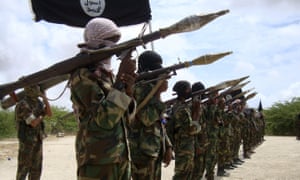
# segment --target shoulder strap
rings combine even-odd
[[[152,98],[157,91],[158,89],[162,84],[165,80],[163,79],[164,80],[159,80],[155,86],[154,86],[150,92],[142,102],[138,105],[136,109],[136,113],[137,113],[147,104],[150,99],[151,98]]]

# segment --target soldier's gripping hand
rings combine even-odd
[[[116,82],[114,85],[114,87],[122,91],[125,90],[125,92],[128,94],[126,95],[132,96],[134,86],[135,82],[137,76],[135,72],[136,70],[136,61],[131,59],[132,58],[129,57],[125,58],[121,61],[118,72],[116,78]]]
[[[134,86],[135,84],[136,76],[134,73],[133,75],[127,74],[122,74],[120,79],[122,79],[120,80],[124,83],[125,87],[124,86],[125,90],[125,93],[129,96],[133,97]]]
[[[157,96],[161,96],[159,95],[164,92],[168,89],[168,81],[166,80],[162,80],[162,82],[156,93]]]
[[[166,151],[163,158],[163,163],[165,164],[164,167],[168,167],[171,161],[173,156],[172,152],[173,152],[171,147],[167,147],[166,150]]]
[[[201,113],[201,102],[198,100],[193,100],[192,105],[192,119],[196,121],[199,120]]]

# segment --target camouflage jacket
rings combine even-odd
[[[167,127],[169,132],[169,136],[172,137],[173,141],[172,141],[174,149],[175,155],[177,156],[194,155],[195,151],[195,135],[200,131],[197,131],[195,125],[192,120],[190,107],[188,106],[183,102],[178,101],[173,105],[170,120]]]
[[[162,150],[167,146],[171,146],[170,140],[165,132],[164,125],[162,121],[163,117],[162,116],[166,108],[163,102],[159,98],[154,96],[136,113],[135,120],[130,126],[130,138],[132,158],[137,158],[141,153],[153,157],[158,157],[163,152]],[[152,90],[155,84],[149,83],[148,84],[136,86],[135,89],[134,96],[138,106],[140,105],[147,96]],[[162,146],[165,145],[165,147]]]
[[[234,134],[235,133],[241,133],[241,129],[243,125],[243,118],[245,118],[243,113],[235,111],[233,111],[232,126]]]
[[[35,142],[39,140],[42,140],[43,128],[43,123],[41,123],[35,127],[30,126],[30,122],[26,122],[29,118],[30,116],[35,117],[45,114],[44,108],[43,107],[43,103],[38,99],[35,101],[31,101],[25,98],[17,103],[15,109],[15,116],[16,124],[18,135],[18,139],[23,142]]]
[[[78,113],[80,124],[79,131],[82,131],[82,137],[79,137],[82,150],[79,155],[79,165],[88,164],[90,165],[95,164],[107,164],[116,163],[130,159],[127,135],[126,120],[125,115],[130,103],[131,103],[132,99],[124,93],[117,90],[111,87],[113,81],[113,77],[108,77],[106,82],[98,79],[86,68],[82,68],[73,73],[70,80],[71,92],[71,100],[78,109]]]
[[[204,115],[204,119],[206,122],[208,130],[208,132],[216,130],[218,130],[218,129],[220,125],[219,118],[220,118],[219,115],[219,110],[217,105],[206,105],[204,109],[203,110]]]

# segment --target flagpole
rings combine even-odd
[[[152,33],[152,24],[150,19],[149,22],[149,32]],[[154,43],[155,42],[151,41],[151,45],[150,43],[152,51],[154,51]]]

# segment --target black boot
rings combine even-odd
[[[237,161],[241,163],[242,163],[246,162],[244,161],[239,158],[237,158]]]
[[[229,177],[230,174],[228,173],[224,170],[224,166],[218,166],[217,176]]]
[[[235,168],[239,167],[237,166],[233,163],[231,163],[230,166],[234,168]]]
[[[231,169],[229,170],[234,169],[231,165],[227,163],[226,165],[225,163],[224,169]]]
[[[214,175],[206,175],[206,179],[209,180],[214,180]]]
[[[243,156],[245,159],[250,159],[250,157],[249,153],[245,152]]]
[[[234,158],[233,164],[236,165],[242,165],[242,161],[237,158],[235,160]]]

